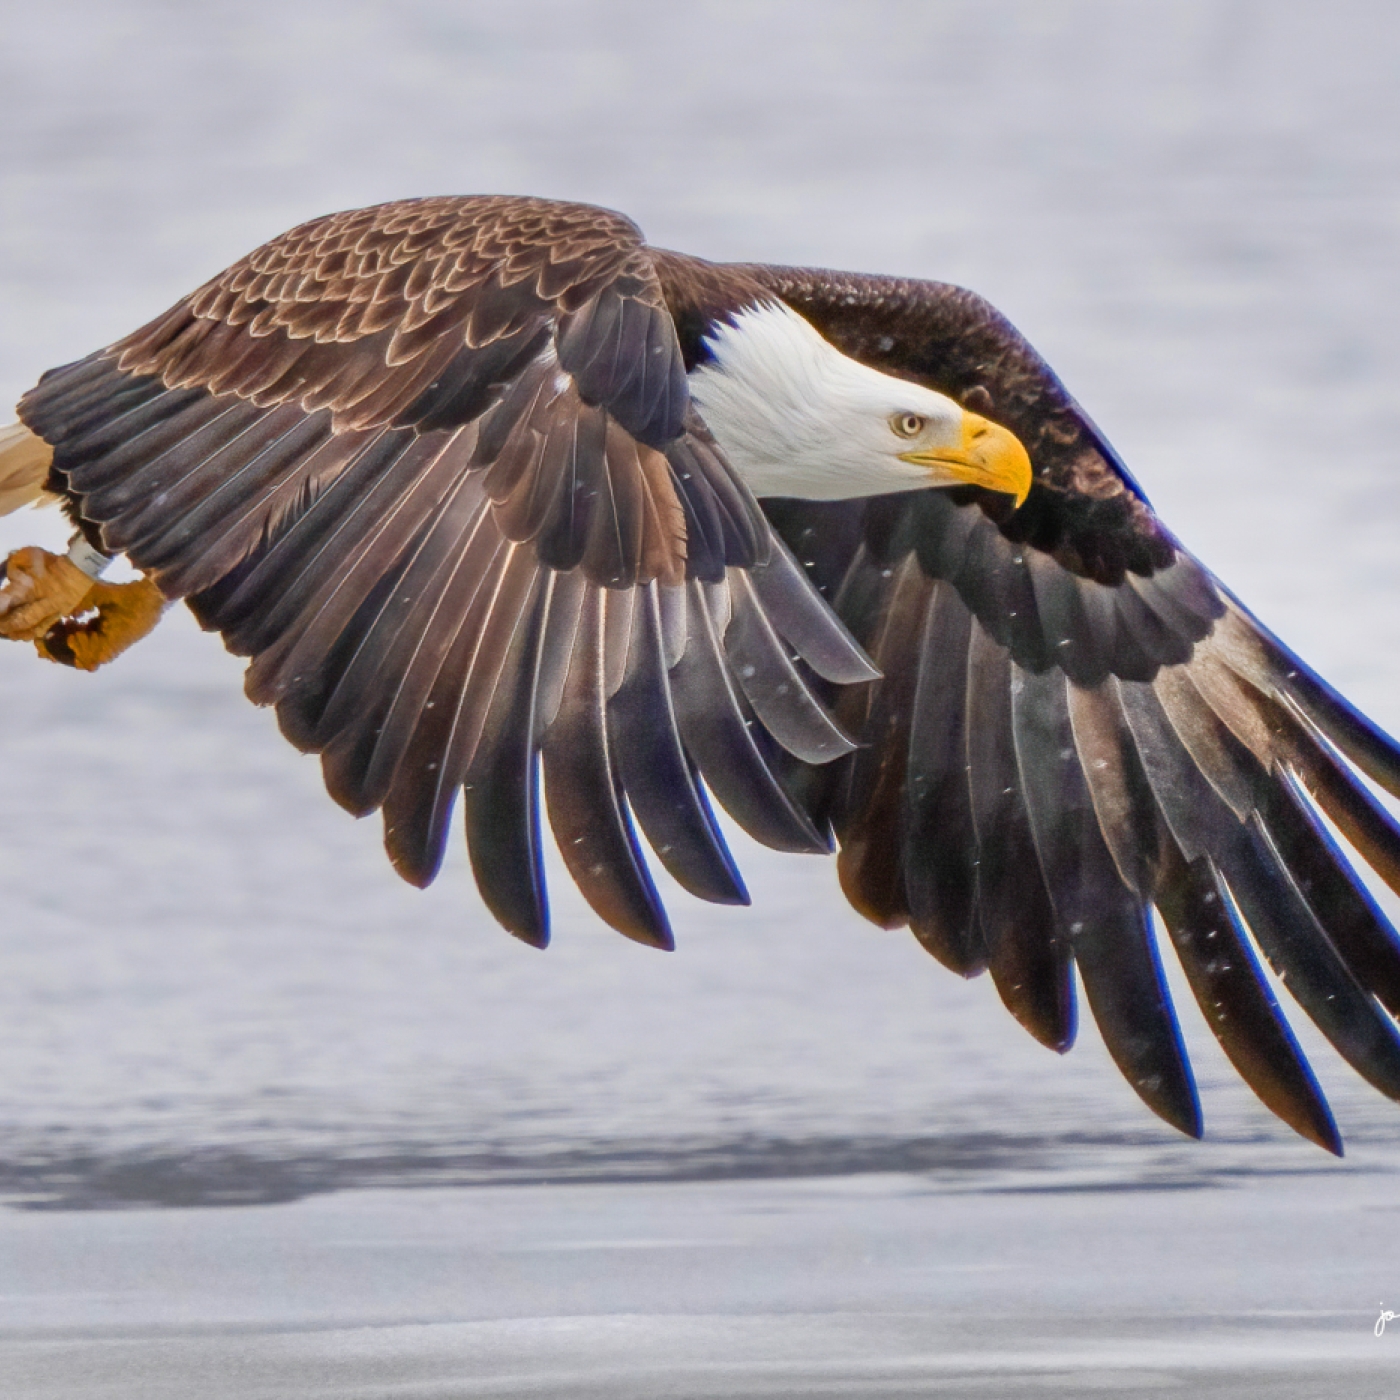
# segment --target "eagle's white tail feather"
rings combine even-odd
[[[52,448],[22,424],[14,423],[0,429],[0,515],[10,514],[28,503],[51,504],[57,499],[43,489],[53,457]]]

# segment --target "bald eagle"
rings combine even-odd
[[[1201,1110],[1157,956],[1155,906],[1211,1029],[1260,1099],[1301,1135],[1339,1153],[1338,1129],[1262,972],[1256,948],[1342,1056],[1381,1092],[1400,1099],[1400,941],[1334,841],[1324,816],[1391,887],[1400,889],[1400,830],[1357,775],[1400,795],[1400,748],[1292,655],[1170,534],[1100,432],[1016,330],[976,294],[944,284],[796,268],[717,264],[649,247],[629,219],[597,208],[525,198],[448,196],[321,217],[273,240],[122,341],[41,378],[0,443],[0,509],[51,492],[78,527],[68,556],[17,550],[0,601],[0,632],[72,666],[96,667],[148,630],[176,598],[249,663],[246,690],[301,751],[320,754],[330,795],[357,816],[381,810],[392,865],[418,886],[436,875],[457,801],[484,903],[509,931],[540,947],[548,940],[540,803],[568,870],[600,917],[633,940],[668,948],[673,940],[637,834],[681,887],[710,902],[748,901],[709,800],[771,848],[837,855],[844,894],[866,919],[911,932],[935,958],[966,977],[987,969],[1010,1012],[1043,1044],[1064,1051],[1075,1035],[1074,967],[1111,1055],[1150,1109],[1197,1137]],[[97,575],[120,552],[144,577],[110,586]]]

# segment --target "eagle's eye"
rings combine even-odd
[[[892,415],[889,422],[892,431],[898,436],[908,439],[916,438],[923,430],[926,425],[926,418],[911,412],[902,412]]]

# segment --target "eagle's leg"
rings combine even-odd
[[[56,555],[35,546],[11,552],[6,563],[6,580],[0,591],[0,637],[33,642],[40,656],[90,672],[115,657],[153,630],[167,602],[154,583],[145,578],[122,584],[108,584],[94,578],[68,556]]]
[[[149,633],[158,622],[167,600],[148,578],[124,584],[104,584],[98,576],[110,561],[79,533],[64,557],[33,546],[10,553],[0,585],[0,638],[33,642],[41,657],[86,670],[95,670]],[[51,446],[20,423],[0,427],[0,515],[56,497],[50,494]]]

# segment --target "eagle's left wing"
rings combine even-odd
[[[54,450],[51,481],[106,553],[122,552],[250,661],[248,695],[275,708],[284,733],[302,750],[321,754],[329,792],[354,814],[383,809],[388,853],[404,878],[425,885],[438,869],[453,803],[462,796],[473,868],[491,911],[522,939],[543,944],[548,928],[537,809],[542,767],[548,817],[569,870],[599,914],[632,938],[667,946],[671,933],[632,828],[634,817],[675,879],[703,898],[737,903],[747,898],[708,805],[707,786],[749,832],[780,849],[828,850],[827,840],[782,783],[780,754],[821,762],[851,749],[793,659],[795,653],[835,681],[873,672],[794,566],[689,404],[683,359],[646,247],[631,221],[601,209],[529,199],[482,197],[408,201],[319,219],[273,240],[116,346],[46,376],[21,404],[23,421]]]

